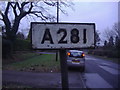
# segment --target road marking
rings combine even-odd
[[[116,75],[120,74],[118,71],[118,70],[112,68],[107,66],[102,66],[100,65],[99,67],[110,73],[114,75]]]
[[[102,66],[110,66],[110,64],[106,63],[101,63]]]
[[[97,59],[91,58],[85,57],[86,60],[99,60]]]
[[[110,84],[105,81],[99,74],[95,73],[85,73],[86,82],[86,86],[89,88],[113,88]]]

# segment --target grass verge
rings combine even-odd
[[[13,63],[5,65],[3,68],[3,70],[10,70],[25,71],[29,71],[44,72],[59,72],[60,70],[59,61],[56,62],[55,59],[55,55],[53,54],[41,54],[43,55],[38,55],[31,58],[29,58],[25,60],[18,62]]]
[[[3,66],[9,64],[17,62],[20,62],[33,57],[40,55],[40,54],[35,53],[31,52],[24,52],[21,51],[17,52],[13,54],[12,53],[12,58],[8,58],[4,59],[3,57],[2,62],[2,64]]]

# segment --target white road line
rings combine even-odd
[[[98,59],[91,58],[87,58],[87,57],[84,59],[89,60],[96,60]]]
[[[113,88],[110,84],[105,81],[99,74],[95,73],[85,73],[86,82],[86,86],[89,88]]]
[[[107,66],[102,66],[100,65],[99,67],[110,73],[114,75],[116,75],[120,74],[118,71],[118,70],[112,68]]]
[[[101,65],[108,66],[112,65],[111,64],[105,63],[101,63]]]

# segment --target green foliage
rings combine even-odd
[[[107,45],[107,41],[105,39],[104,43],[104,47],[108,46]]]
[[[113,37],[111,36],[109,39],[108,47],[109,45],[109,47],[113,47],[114,43],[113,41]]]
[[[88,53],[89,54],[93,55],[99,58],[103,58],[103,59],[112,61],[116,63],[119,63],[120,65],[119,57],[120,59],[119,52],[118,50],[104,50],[100,49],[102,50],[89,50]],[[113,51],[114,51],[114,52],[113,53]]]
[[[31,45],[29,40],[25,40],[17,39],[14,44],[13,46],[13,50],[16,51],[21,51],[30,50],[31,49]]]
[[[22,61],[36,56],[41,55],[36,53],[23,51],[19,51],[14,54],[13,55],[14,57]]]
[[[40,55],[32,58],[30,58],[24,61],[17,63],[12,64],[13,66],[18,68],[23,67],[30,67],[32,65],[39,64],[43,64],[49,66],[53,66],[51,65],[55,66],[52,64],[54,64],[52,59],[56,58],[55,57],[55,55],[51,55],[45,54],[44,55]]]
[[[12,42],[11,41],[6,39],[2,37],[2,58],[10,58],[11,56],[12,47],[11,49],[12,46]]]
[[[24,34],[20,32],[18,33],[17,33],[16,37],[19,39],[24,40],[25,38]]]
[[[106,56],[110,58],[118,58],[119,57],[118,52],[117,50],[92,50],[94,51],[89,51],[89,54],[92,54],[100,56]],[[113,51],[114,51],[114,52],[113,53]]]

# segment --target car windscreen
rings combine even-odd
[[[69,58],[70,57],[81,57],[82,53],[83,52],[70,52]]]

